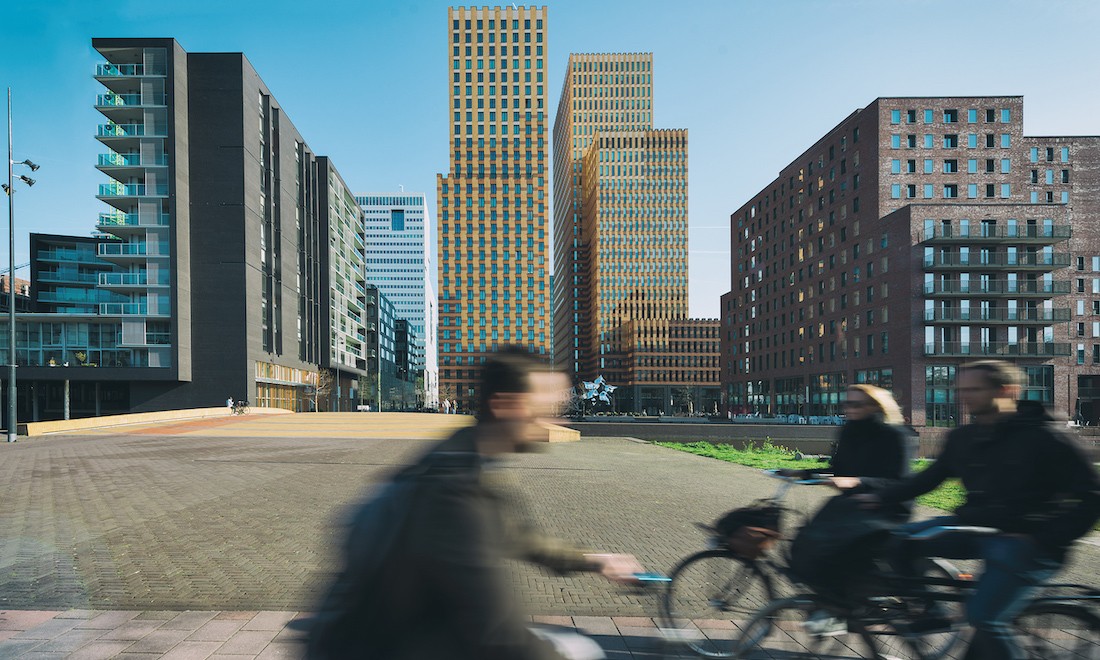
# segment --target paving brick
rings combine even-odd
[[[102,660],[105,658],[112,658],[123,652],[133,642],[127,641],[92,641],[66,656],[70,660]]]
[[[197,611],[180,612],[177,616],[163,624],[159,630],[171,630],[178,629],[193,632],[206,623],[210,621],[216,616],[217,612]]]
[[[296,643],[286,643],[274,642],[266,647],[260,654],[256,656],[256,660],[297,660],[304,657],[305,650],[303,645]]]
[[[82,621],[77,625],[77,629],[112,630],[123,624],[128,622],[140,613],[136,611],[107,611],[101,613],[93,618]]]
[[[204,624],[193,633],[187,637],[187,641],[196,641],[225,642],[238,632],[243,624],[243,620],[214,620]]]
[[[242,630],[271,630],[280,631],[291,621],[297,617],[298,612],[280,612],[267,611],[260,612],[243,626]]]
[[[214,654],[221,645],[221,642],[201,642],[183,641],[162,656],[162,660],[204,660]]]
[[[28,630],[37,626],[56,617],[59,613],[55,611],[25,610],[0,610],[0,630],[6,630],[23,631]]]
[[[276,636],[277,631],[240,631],[233,635],[217,652],[221,655],[228,654],[249,655],[254,656],[260,653]]]
[[[9,640],[0,642],[0,660],[6,660],[20,658],[37,647],[41,646],[44,642],[41,640]]]
[[[77,626],[80,622],[79,620],[65,619],[55,619],[48,620],[29,629],[14,634],[13,638],[18,639],[34,639],[49,640],[71,630]]]
[[[158,629],[141,638],[128,648],[128,652],[160,654],[166,653],[185,639],[193,631],[187,630],[170,630]]]

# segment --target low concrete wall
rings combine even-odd
[[[226,407],[190,409],[114,415],[64,420],[57,420],[19,424],[18,429],[20,435],[34,436],[52,433],[61,433],[133,424],[143,424],[231,416],[231,411]],[[249,414],[292,414],[291,411],[280,409],[252,407]]]
[[[767,438],[774,444],[809,454],[828,454],[840,428],[836,426],[747,424],[743,423],[682,423],[673,425],[647,422],[571,422],[566,425],[577,430],[584,436],[632,437],[643,440],[690,443],[700,441],[744,447],[751,442],[759,445]],[[1088,427],[1071,427],[1066,430],[1092,461],[1100,461],[1100,428]],[[941,449],[947,429],[917,428],[919,438],[918,457],[935,457]]]

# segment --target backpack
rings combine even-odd
[[[759,558],[780,538],[779,523],[782,508],[766,500],[759,500],[751,505],[729,511],[716,521],[712,526],[729,550],[744,559],[750,560]]]

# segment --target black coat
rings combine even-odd
[[[1081,451],[1037,402],[1019,402],[1017,412],[990,425],[971,424],[951,430],[939,458],[928,469],[880,494],[884,501],[908,499],[932,490],[949,478],[960,478],[967,492],[967,501],[955,512],[962,524],[995,527],[1009,533],[1029,534],[1050,556],[1061,557],[1072,541],[1087,533],[1100,517],[1100,477]]]
[[[873,418],[849,422],[842,427],[829,462],[829,471],[836,476],[857,476],[870,488],[877,489],[887,486],[909,475],[913,448],[912,438],[905,427],[888,424]]]

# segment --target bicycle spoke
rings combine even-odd
[[[1100,656],[1100,619],[1081,606],[1055,603],[1040,603],[1029,608],[1017,618],[1015,624],[1018,642],[1025,652],[1027,658],[1050,660],[1062,660],[1095,659]]]

